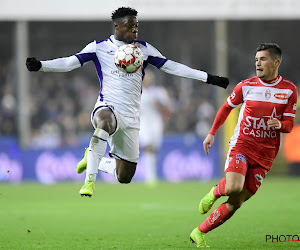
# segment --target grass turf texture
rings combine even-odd
[[[197,247],[189,241],[189,233],[205,219],[208,215],[200,215],[198,211],[199,202],[215,183],[193,183],[172,184],[163,183],[151,189],[141,184],[135,183],[128,185],[97,183],[93,198],[81,197],[78,193],[82,183],[67,183],[50,186],[30,183],[19,185],[0,184],[0,202],[1,206],[0,215],[0,249],[166,249],[191,249]],[[300,248],[300,242],[276,243],[266,243],[266,235],[300,235],[300,198],[299,193],[300,179],[280,179],[269,176],[264,182],[257,194],[244,204],[231,220],[207,235],[207,243],[214,249],[279,249]],[[213,209],[226,200],[224,196],[215,203]]]

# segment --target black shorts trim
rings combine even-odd
[[[136,164],[138,164],[136,162],[132,162],[124,159],[113,153],[109,153],[109,155],[110,157],[118,159],[129,163]]]

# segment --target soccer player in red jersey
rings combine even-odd
[[[203,143],[204,150],[207,156],[214,143],[214,136],[223,123],[224,123],[232,109],[242,104],[239,115],[238,121],[229,144],[230,146],[225,165],[225,177],[200,201],[199,208],[199,212],[203,214],[207,213],[211,208],[216,200],[222,196],[228,196],[228,200],[213,211],[201,225],[193,230],[190,236],[191,241],[197,244],[197,247],[207,247],[205,239],[205,234],[219,226],[232,217],[236,210],[240,208],[243,203],[255,194],[258,189],[261,185],[265,176],[270,169],[273,161],[278,152],[280,144],[280,133],[290,133],[293,127],[296,112],[297,94],[297,87],[290,81],[284,78],[277,73],[282,59],[282,52],[279,46],[273,43],[261,43],[257,49],[255,58],[256,76],[246,80],[244,80],[237,84],[232,93],[217,113],[211,129]]]

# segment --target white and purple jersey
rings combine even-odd
[[[80,52],[75,55],[68,57],[45,61],[42,61],[42,67],[39,71],[50,72],[64,72],[69,71],[84,65],[90,61],[94,62],[100,83],[99,100],[104,102],[112,106],[122,115],[130,117],[138,117],[139,115],[141,93],[142,91],[142,82],[145,70],[148,64],[149,63],[162,70],[168,73],[184,77],[206,82],[207,78],[207,73],[199,70],[196,70],[182,64],[169,60],[162,55],[158,50],[148,43],[143,41],[135,41],[133,44],[140,48],[143,54],[144,64],[136,73],[124,73],[119,71],[114,64],[114,55],[116,50],[125,43],[114,38],[112,34],[107,40],[94,41],[89,44]]]

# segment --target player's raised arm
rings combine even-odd
[[[83,49],[83,50],[75,55],[70,56],[68,57],[64,57],[51,60],[41,61],[38,60],[34,57],[27,58],[26,63],[26,65],[29,71],[33,71],[54,72],[67,72],[73,70],[82,66],[87,62],[94,60],[95,56],[96,46],[96,42],[94,41],[90,43]]]
[[[73,56],[61,58],[45,61],[40,61],[35,58],[36,57],[27,58],[26,63],[26,65],[29,71],[33,71],[54,72],[67,72],[80,67],[81,66],[80,62],[75,55]]]
[[[179,76],[196,80],[199,80],[205,82],[205,83],[215,85],[226,89],[229,83],[229,79],[225,77],[222,77],[209,74],[207,72],[191,68],[181,63],[176,62],[168,59],[165,57],[154,47],[151,44],[147,43],[147,47],[149,56],[147,60],[148,62],[158,68],[167,73]]]
[[[215,85],[226,89],[229,83],[229,79],[225,77],[222,77],[209,74],[207,72],[199,70],[193,69],[185,65],[168,59],[160,69],[166,72],[167,73],[176,75],[197,80],[200,80],[209,84]]]

